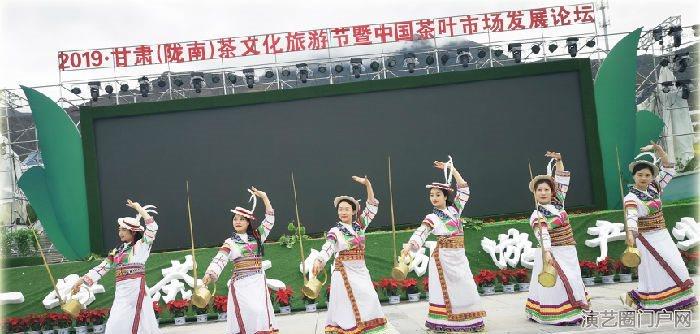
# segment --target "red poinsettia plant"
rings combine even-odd
[[[519,268],[512,271],[515,278],[518,283],[529,283],[530,279],[530,272],[528,269],[524,268]]]
[[[4,329],[6,333],[23,333],[30,328],[29,327],[25,318],[15,317],[5,318]]]
[[[91,320],[90,315],[91,310],[85,310],[85,309],[80,311],[80,312],[76,317],[76,326],[78,327],[83,326],[87,326],[89,325]]]
[[[614,265],[614,263],[607,257],[601,261],[597,263],[597,270],[600,274],[604,276],[613,275],[615,270]]]
[[[45,313],[44,329],[54,329],[54,327],[59,328],[69,328],[72,324],[72,320],[69,314],[62,313]]]
[[[614,268],[614,271],[619,274],[631,274],[632,268],[625,266],[621,260],[615,260],[613,264]]]
[[[169,311],[173,316],[174,317],[181,317],[185,316],[186,311],[189,306],[189,300],[173,300],[169,302],[166,305]]]
[[[482,269],[474,278],[476,284],[483,287],[487,287],[494,286],[495,284],[496,279],[496,275],[493,271],[485,269]]]
[[[214,297],[213,303],[214,311],[215,309],[217,313],[225,313],[227,310],[227,300],[228,300],[227,296],[219,295],[215,296]]]
[[[95,309],[97,310],[92,310],[90,313],[90,320],[93,325],[99,325],[104,324],[106,319],[107,319],[109,313],[109,309]]]
[[[598,266],[594,262],[590,261],[579,261],[581,272],[582,277],[594,277],[598,270]]]
[[[516,278],[514,274],[514,271],[509,269],[500,269],[496,274],[499,281],[504,285],[515,284],[516,282]]]
[[[280,306],[289,306],[291,302],[291,299],[294,293],[293,289],[289,286],[285,286],[287,287],[280,289],[275,292],[275,299]]]
[[[40,315],[31,314],[24,318],[27,325],[28,329],[35,331],[37,331],[41,330],[44,322],[44,318]]]
[[[153,301],[153,308],[156,318],[160,318],[160,317],[162,310],[160,305],[158,301]]]
[[[414,294],[419,292],[417,285],[417,279],[408,278],[401,281],[401,288],[408,294]]]
[[[387,296],[394,296],[398,295],[399,283],[399,281],[395,279],[391,278],[382,278],[379,282],[379,287],[384,291]]]

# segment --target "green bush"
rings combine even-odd
[[[4,256],[12,255],[12,250],[16,251],[16,255],[24,257],[31,255],[35,252],[35,239],[33,233],[30,229],[17,229],[13,231],[6,231],[2,232],[1,241],[2,250]]]

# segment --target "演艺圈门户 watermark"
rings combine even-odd
[[[672,311],[660,310],[656,311],[648,310],[614,310],[592,311],[584,311],[584,317],[581,326],[585,328],[654,328],[666,325],[672,325],[677,328],[691,328],[692,311],[688,310],[676,310]]]

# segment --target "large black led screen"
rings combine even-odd
[[[425,184],[444,181],[442,172],[432,167],[433,160],[445,160],[449,154],[471,186],[471,198],[462,215],[475,217],[529,212],[534,204],[528,189],[528,161],[532,162],[535,174],[545,173],[545,151],[552,150],[562,152],[566,167],[573,174],[566,207],[590,207],[594,204],[588,151],[578,71],[551,74],[315,98],[223,108],[159,113],[139,116],[95,118],[94,126],[103,244],[106,249],[117,244],[116,219],[133,214],[125,205],[126,198],[158,206],[160,228],[154,250],[188,248],[190,240],[187,222],[185,181],[189,180],[196,243],[198,247],[218,245],[232,233],[230,209],[236,206],[250,207],[246,187],[255,186],[267,192],[275,210],[276,223],[271,239],[287,232],[287,224],[295,218],[291,173],[295,176],[301,220],[310,234],[324,232],[335,223],[337,215],[331,201],[338,195],[351,195],[366,200],[364,188],[351,180],[352,175],[369,176],[380,201],[379,211],[371,227],[390,227],[387,156],[391,156],[396,224],[417,226],[431,209]],[[256,212],[259,222],[265,213],[260,201]]]

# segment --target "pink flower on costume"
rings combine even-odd
[[[460,223],[460,222],[456,220],[452,220],[448,222],[447,225],[453,227],[459,227]]]
[[[650,201],[648,204],[649,207],[656,210],[660,209],[661,205],[660,201],[658,200],[652,200],[654,201]]]
[[[352,244],[353,244],[357,247],[360,247],[363,243],[364,245],[365,238],[364,236],[360,236],[358,235],[350,240]]]
[[[246,244],[244,247],[244,249],[251,253],[253,253],[257,246],[256,244]]]

